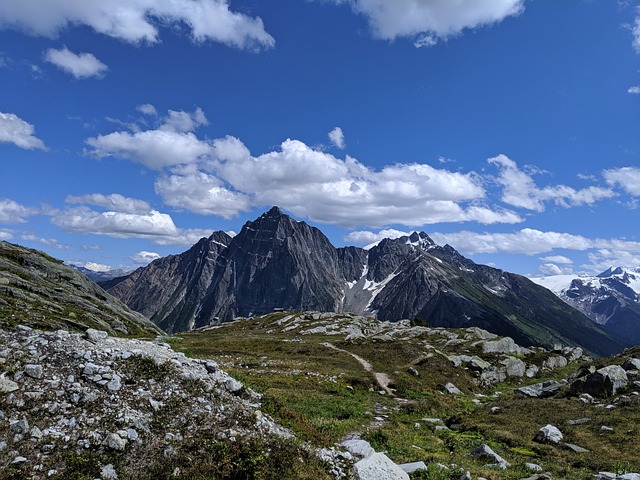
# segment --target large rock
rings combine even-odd
[[[613,395],[618,391],[628,385],[628,378],[626,372],[621,366],[615,365],[610,365],[599,369],[592,373],[590,373],[575,380],[571,385],[570,392],[575,395],[586,393],[596,397],[604,397]]]
[[[492,450],[489,446],[485,444],[481,444],[480,446],[470,452],[469,455],[474,456],[481,457],[485,458],[503,468],[507,468],[511,465],[506,460]]]
[[[563,435],[559,429],[555,425],[548,424],[540,429],[536,435],[534,436],[533,440],[540,443],[545,443],[560,444],[563,439]]]
[[[535,398],[544,398],[549,397],[556,393],[562,386],[562,384],[558,382],[551,380],[517,388],[516,392],[523,395]]]
[[[354,472],[355,480],[410,480],[409,475],[397,465],[393,462],[383,453],[375,453],[370,456],[361,460],[354,465]]]
[[[515,343],[513,339],[509,337],[505,337],[497,340],[487,341],[481,342],[482,348],[484,353],[494,353],[517,354],[527,354],[531,351],[522,347]]]

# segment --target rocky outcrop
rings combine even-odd
[[[95,328],[106,331],[113,335],[156,335],[161,332],[159,328],[138,312],[133,311],[120,301],[103,290],[81,273],[44,253],[2,241],[0,245],[0,326],[14,326],[20,323],[46,329],[62,328],[76,330]]]
[[[275,308],[295,311],[310,310],[375,316],[383,321],[396,321],[407,318],[419,323],[445,327],[478,327],[505,336],[524,346],[541,345],[551,348],[554,343],[583,347],[590,352],[601,355],[620,351],[625,344],[624,340],[610,336],[583,315],[568,306],[549,291],[520,276],[475,263],[465,258],[448,245],[438,246],[423,232],[396,239],[385,239],[367,251],[355,247],[335,248],[319,230],[289,217],[275,207],[252,222],[247,222],[234,239],[219,231],[182,254],[160,259],[124,278],[105,283],[104,287],[132,308],[143,313],[168,332],[182,331],[231,320],[235,318],[268,313]]]
[[[47,333],[19,325],[14,332],[0,331],[0,367],[10,369],[0,376],[0,465],[9,466],[4,472],[12,478],[71,478],[70,465],[85,465],[83,475],[108,478],[138,478],[134,472],[159,466],[153,463],[172,458],[188,440],[204,434],[211,441],[232,441],[259,436],[287,438],[291,435],[258,410],[259,396],[229,376],[212,361],[190,359],[172,350],[167,344],[110,337],[104,332],[92,331],[82,334],[61,330]],[[110,477],[104,471],[113,472]]]
[[[592,372],[586,368],[577,373],[577,379],[572,382],[570,389],[571,393],[576,395],[586,393],[595,397],[604,397],[613,395],[621,389],[628,385],[628,378],[625,370],[620,365],[610,365],[598,369]]]

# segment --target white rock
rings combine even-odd
[[[410,480],[409,475],[393,462],[383,453],[374,453],[374,454],[357,462],[354,466],[354,472],[355,480]]]
[[[558,444],[563,441],[563,436],[560,430],[556,427],[550,424],[548,424],[540,429],[533,440],[541,443],[551,443]]]

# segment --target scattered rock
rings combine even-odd
[[[103,442],[103,446],[104,445],[114,450],[122,451],[126,448],[127,440],[122,438],[121,436],[116,433],[109,433]]]
[[[562,386],[562,384],[558,382],[551,380],[517,388],[516,392],[523,395],[536,398],[546,398],[551,396],[557,392]]]
[[[374,454],[376,452],[367,441],[359,439],[353,439],[351,440],[347,440],[341,443],[341,446],[345,448],[348,452],[355,456],[359,458],[366,458]]]
[[[590,373],[575,380],[571,383],[570,392],[575,395],[586,393],[596,397],[604,397],[613,395],[618,391],[628,385],[628,378],[626,372],[621,366],[615,365],[610,365],[599,369],[592,373]]]
[[[533,463],[525,463],[525,466],[528,470],[536,472],[540,472],[543,470],[541,466],[537,464]]]
[[[29,364],[25,365],[24,370],[25,374],[33,378],[39,379],[42,378],[43,374],[43,369],[42,365],[34,364]]]
[[[483,443],[478,447],[470,452],[469,455],[474,456],[484,457],[488,459],[496,464],[502,468],[507,468],[511,465],[504,459],[496,453],[487,445]]]
[[[102,331],[90,328],[86,330],[85,334],[88,340],[93,342],[97,342],[105,339],[108,337],[108,333],[106,331]]]
[[[533,440],[540,443],[546,443],[559,444],[563,441],[563,436],[558,428],[550,424],[548,424],[540,429],[538,433],[534,436]]]
[[[0,377],[0,393],[9,393],[15,391],[19,389],[19,385],[15,382],[11,380],[6,378],[4,372]]]
[[[588,450],[584,448],[574,444],[568,443],[563,443],[563,447],[575,453],[586,453],[589,451]]]
[[[462,391],[457,388],[454,384],[449,382],[443,386],[444,391],[446,391],[446,392],[454,395],[458,395],[462,394]]]
[[[417,461],[419,462],[415,462],[397,465],[408,474],[412,473],[418,470],[427,470],[427,468],[426,464],[422,461]]]
[[[102,479],[106,480],[117,479],[118,477],[114,467],[112,464],[108,464],[104,466],[103,466],[101,470],[101,475]]]
[[[409,475],[397,465],[393,462],[383,453],[375,453],[361,460],[354,465],[353,469],[355,480],[410,480]]]
[[[636,370],[640,371],[640,359],[634,358],[629,358],[623,363],[622,368],[626,371],[631,371]]]
[[[224,385],[227,391],[231,393],[236,393],[243,389],[243,387],[244,387],[242,383],[235,379],[230,377],[224,383]]]

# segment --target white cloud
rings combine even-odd
[[[513,206],[540,212],[545,211],[545,202],[552,201],[557,205],[567,208],[572,206],[591,205],[602,199],[610,198],[616,195],[612,190],[593,186],[579,190],[563,185],[550,186],[542,188],[538,187],[531,176],[518,168],[517,164],[506,156],[502,154],[487,160],[491,164],[495,165],[501,170],[496,182],[503,186],[501,201]]]
[[[553,256],[549,256],[541,258],[542,261],[553,263],[568,265],[569,264],[573,264],[573,261],[567,257],[560,255],[555,255]]]
[[[206,229],[181,229],[176,227],[170,215],[153,210],[146,212],[140,211],[133,213],[114,211],[108,211],[98,212],[84,206],[51,212],[51,222],[69,233],[102,235],[117,238],[142,238],[150,240],[157,244],[166,245],[194,245],[200,238],[210,236],[213,231]]]
[[[72,75],[77,79],[82,79],[94,77],[102,77],[108,69],[106,65],[96,58],[93,54],[86,53],[75,54],[65,47],[59,50],[53,49],[49,49],[45,54],[45,60],[55,65],[64,71]]]
[[[640,196],[640,168],[636,167],[620,167],[622,168],[609,169],[603,171],[603,176],[608,184],[613,186],[618,185],[629,194],[635,196]]]
[[[539,270],[542,274],[547,275],[560,275],[564,273],[565,273],[565,271],[556,265],[552,263],[545,263],[539,267]]]
[[[145,251],[141,251],[136,254],[130,257],[136,264],[146,265],[157,259],[162,257],[158,253]]]
[[[208,121],[202,109],[198,107],[193,113],[182,111],[177,111],[169,110],[163,125],[159,128],[162,130],[178,132],[182,133],[195,131],[200,126],[208,124]]]
[[[130,238],[134,237],[141,238],[164,236],[172,237],[178,235],[178,230],[170,216],[154,210],[144,214],[135,214],[111,211],[97,212],[85,207],[76,207],[57,212],[52,218],[52,222],[67,232],[104,235],[120,238]]]
[[[0,2],[0,26],[20,28],[30,34],[54,37],[66,27],[85,25],[97,32],[131,43],[155,43],[159,41],[159,26],[177,28],[187,27],[190,31],[192,40],[196,42],[216,41],[233,47],[251,49],[270,48],[276,45],[273,37],[266,32],[261,19],[230,11],[227,0],[79,0],[24,0],[16,1],[6,0]]]
[[[633,94],[640,94],[640,86],[632,86],[628,88],[628,93]]]
[[[632,28],[633,40],[632,44],[636,52],[640,54],[640,16],[636,16],[635,22]]]
[[[13,232],[12,230],[4,229],[0,229],[0,240],[7,241],[13,239]]]
[[[191,113],[170,111],[156,129],[131,132],[121,131],[86,139],[93,148],[89,153],[98,157],[116,156],[136,162],[164,173],[156,180],[155,189],[167,205],[201,214],[212,214],[229,218],[257,206],[279,205],[297,215],[318,221],[348,226],[368,225],[373,227],[391,224],[414,226],[443,222],[516,223],[523,219],[515,212],[482,204],[486,196],[481,179],[475,172],[466,173],[454,172],[418,163],[389,165],[376,172],[350,156],[341,159],[296,140],[286,139],[278,150],[254,156],[239,139],[229,136],[211,141],[199,139],[192,131],[207,121],[201,109]]]
[[[441,244],[447,243],[463,253],[469,255],[481,253],[501,253],[535,255],[552,252],[557,249],[570,250],[586,252],[591,261],[591,265],[582,266],[594,271],[601,271],[612,265],[640,266],[640,242],[629,241],[617,239],[591,239],[583,236],[550,231],[543,231],[527,228],[511,233],[480,233],[465,231],[454,233],[434,233],[430,234],[436,243]]]
[[[107,272],[111,270],[111,267],[107,265],[92,262],[88,262],[84,264],[84,268],[85,268],[94,272]]]
[[[344,134],[340,127],[336,127],[330,132],[329,132],[328,136],[332,144],[336,147],[340,149],[346,149]]]
[[[157,116],[157,111],[155,107],[151,104],[143,104],[137,106],[136,109],[137,110],[145,115],[152,116]]]
[[[44,143],[34,135],[34,126],[23,120],[14,114],[0,112],[0,143],[12,143],[21,148],[26,149],[39,149],[46,150]]]
[[[367,17],[372,31],[377,37],[390,40],[400,37],[411,37],[418,36],[418,43],[422,40],[426,45],[438,38],[445,38],[461,33],[464,29],[497,23],[508,17],[520,14],[524,9],[524,0],[455,0],[354,0],[352,4],[354,9]]]
[[[353,231],[344,237],[345,241],[358,245],[367,245],[376,243],[386,238],[393,239],[410,235],[410,232],[406,232],[393,229],[384,229],[377,232],[367,231]]]
[[[196,213],[206,215],[217,215],[227,219],[236,215],[241,211],[248,211],[251,207],[251,200],[247,195],[229,190],[223,186],[221,181],[214,176],[201,172],[197,172],[190,175],[172,175],[159,178],[155,183],[155,190],[163,199],[165,204]]]
[[[435,46],[438,42],[437,37],[431,34],[424,34],[418,37],[414,43],[415,48],[431,47]]]
[[[32,208],[23,206],[12,200],[8,199],[0,199],[0,223],[7,224],[23,223],[27,222],[26,217],[38,214],[39,210]]]
[[[116,132],[87,139],[86,143],[95,149],[89,153],[100,158],[114,156],[131,160],[144,165],[153,170],[160,170],[165,167],[196,162],[211,154],[211,146],[205,141],[201,141],[192,132],[184,133],[161,130],[149,130],[147,131],[131,133],[127,132]]]
[[[90,205],[98,206],[118,212],[134,214],[144,214],[151,211],[150,205],[145,201],[128,197],[118,194],[105,195],[104,194],[91,194],[79,196],[74,196],[70,195],[65,198],[66,203]]]
[[[87,153],[100,158],[113,156],[127,159],[144,165],[153,170],[161,170],[166,167],[190,164],[210,158],[213,151],[212,145],[207,141],[198,139],[192,131],[208,122],[201,108],[197,108],[193,113],[169,110],[168,115],[161,119],[162,123],[155,129],[140,131],[137,124],[128,125],[133,132],[118,131],[107,134],[89,138],[85,142],[94,148]]]

